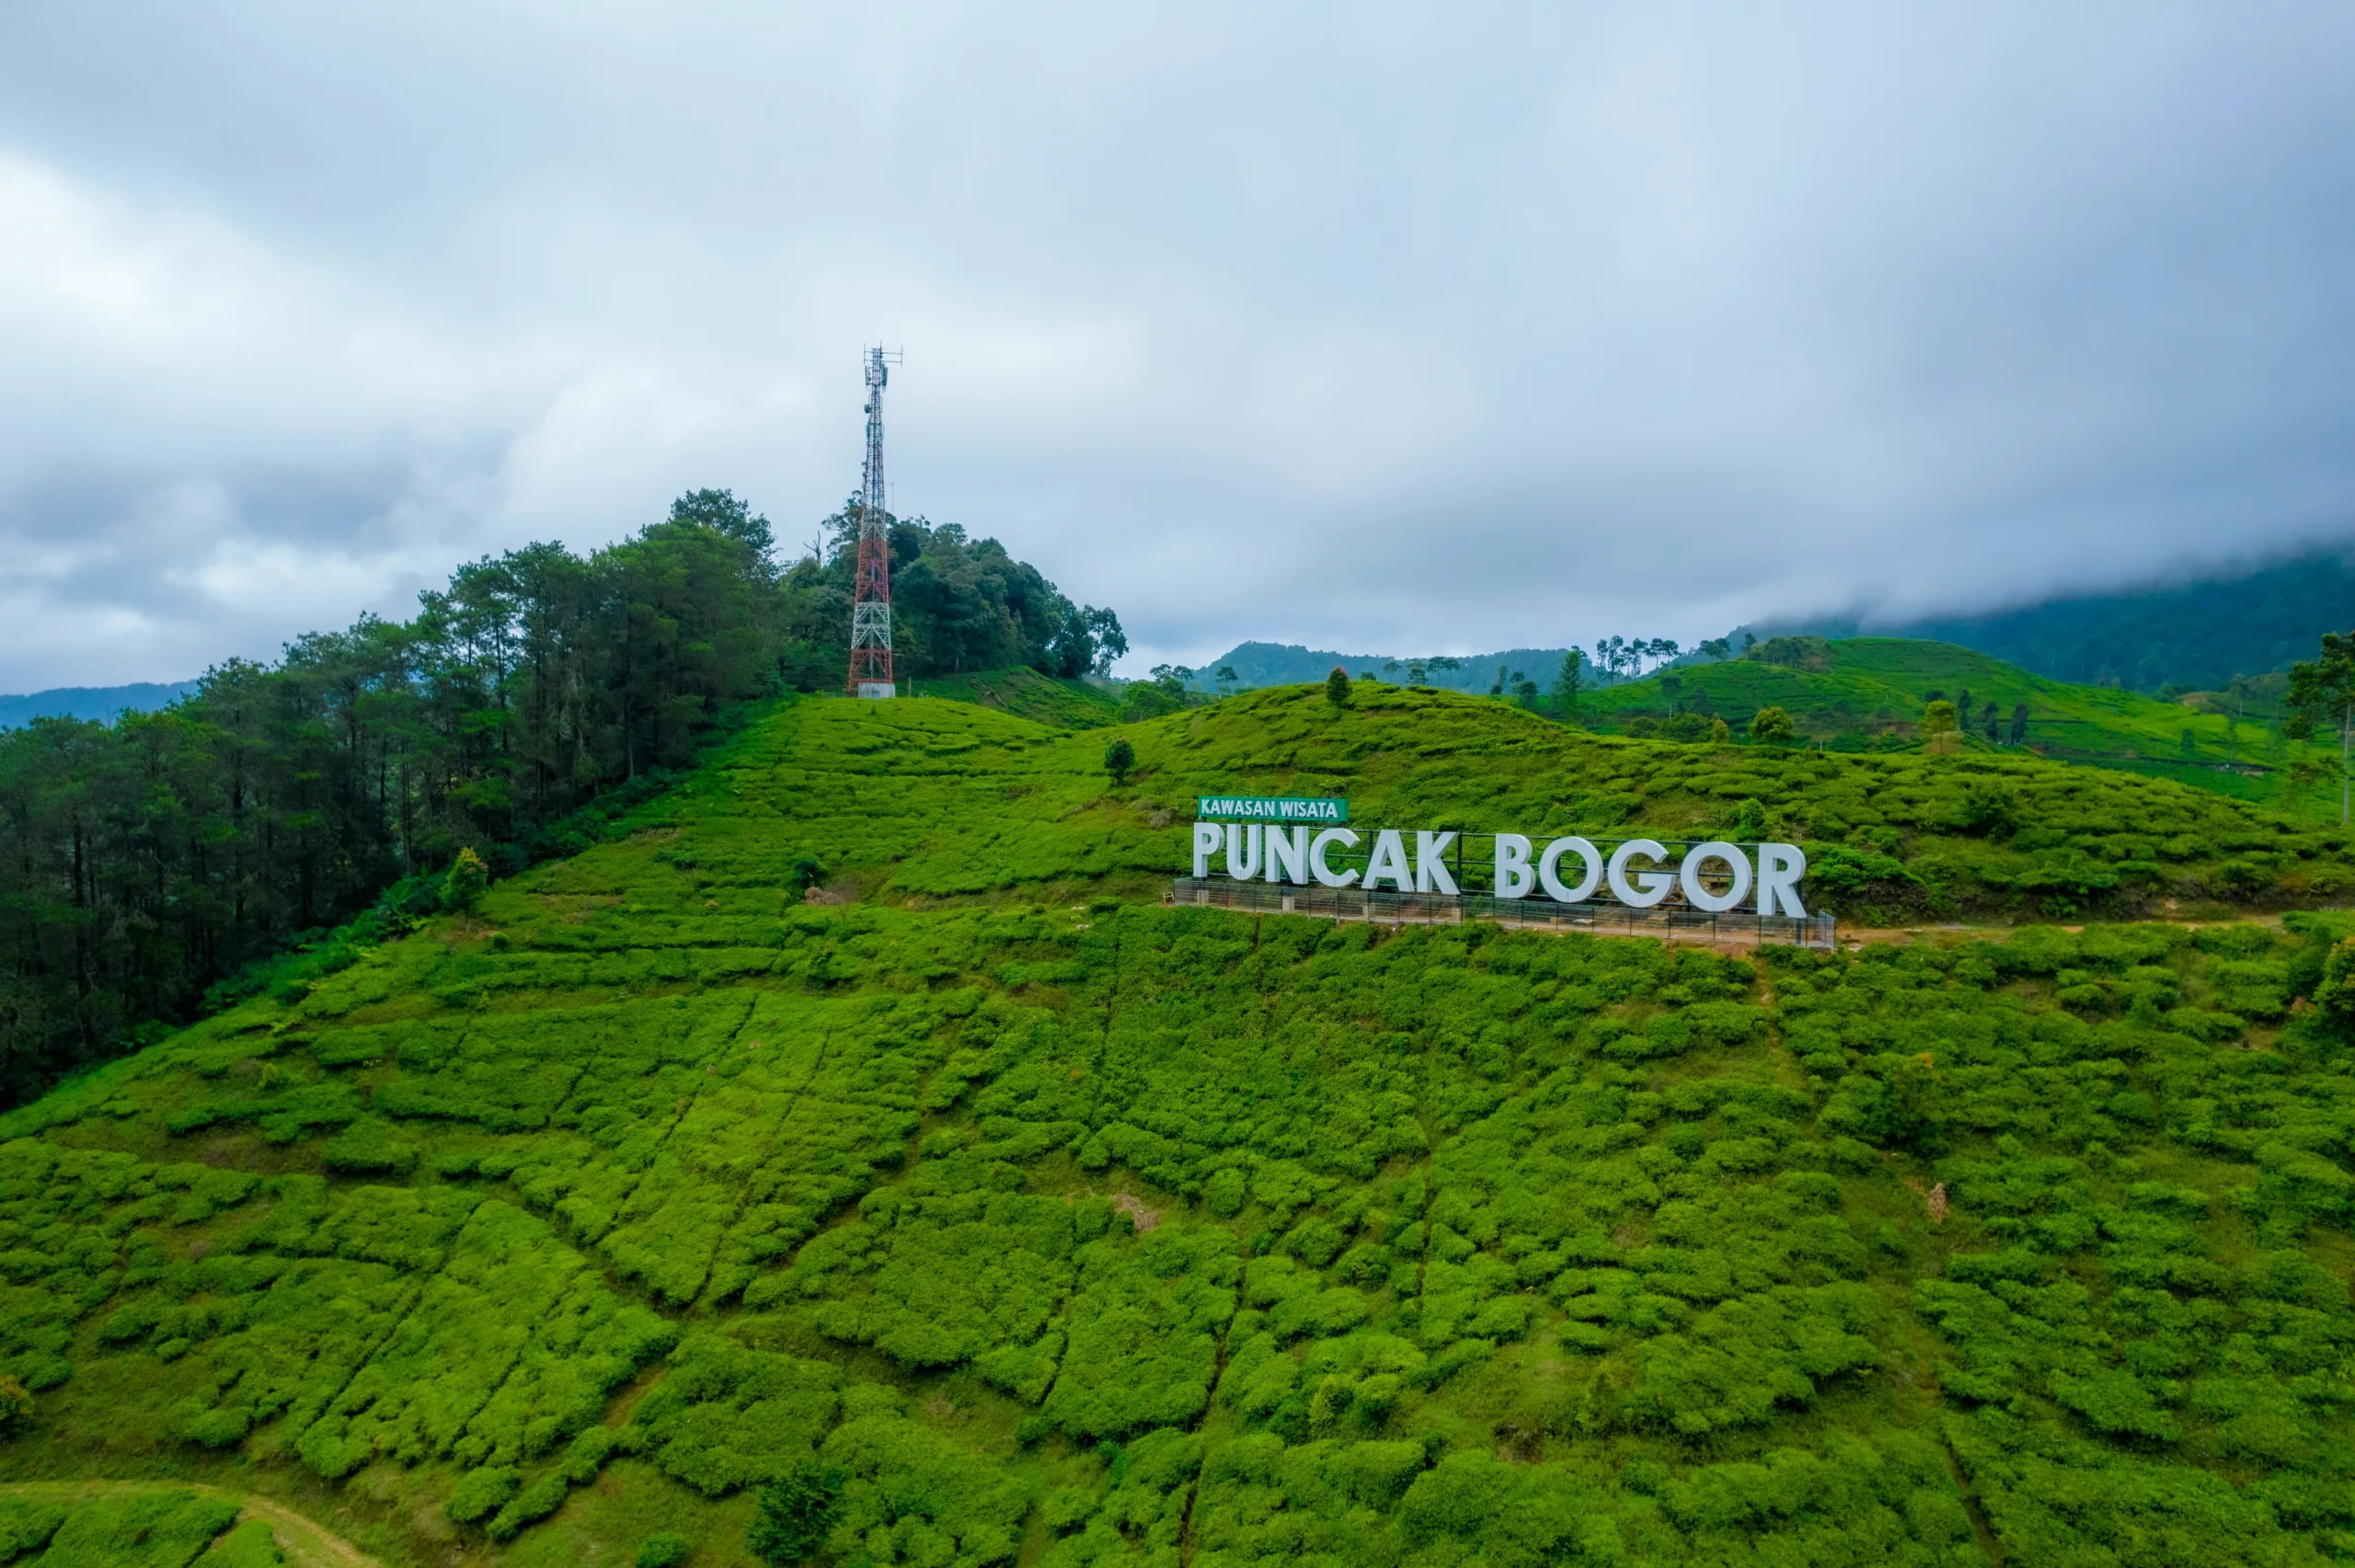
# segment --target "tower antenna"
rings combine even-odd
[[[888,381],[888,365],[902,363],[902,354],[876,346],[867,349],[865,373],[867,388],[867,446],[855,582],[847,686],[859,698],[888,698],[896,695],[890,595],[890,544],[883,452],[883,392]]]

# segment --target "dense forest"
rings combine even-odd
[[[769,522],[725,490],[682,496],[665,520],[586,557],[546,543],[465,565],[405,623],[365,617],[346,631],[304,635],[272,666],[232,659],[176,704],[114,724],[47,717],[0,736],[0,1104],[14,1103],[75,1064],[109,1055],[143,1026],[185,1022],[244,965],[385,899],[376,918],[396,924],[433,905],[433,876],[468,846],[497,874],[586,843],[580,813],[614,809],[660,786],[751,698],[838,688],[844,670],[856,522],[851,507],[827,521],[828,550],[779,567]],[[1067,676],[1107,668],[1126,645],[1112,612],[1074,605],[1035,567],[952,525],[890,520],[900,671],[906,677],[1020,665]]]
[[[1258,692],[1131,726],[1131,775],[1108,778],[1101,733],[1067,734],[964,703],[785,699],[594,848],[491,886],[476,909],[235,1008],[0,1118],[0,1370],[1,1479],[166,1479],[289,1499],[395,1567],[641,1562],[1428,1567],[2324,1564],[2355,1547],[2355,1425],[2344,1378],[2355,1084],[2355,920],[2232,916],[2346,886],[2348,838],[2174,784],[2013,755],[1858,756],[1591,736],[1491,702],[1370,683]],[[1924,914],[2044,907],[2074,921],[2176,900],[2189,922],[1939,933],[1824,955],[1154,907],[1185,854],[1180,807],[1210,779],[1269,793],[1345,793],[1358,819],[1791,832],[1822,868],[1808,889],[1848,916],[1891,898]],[[43,1567],[127,1520],[51,1508],[15,1516]],[[183,1497],[144,1522],[200,1542],[225,1516]]]

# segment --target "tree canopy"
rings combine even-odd
[[[664,520],[586,557],[545,542],[464,565],[404,623],[366,615],[345,631],[304,635],[272,666],[235,658],[207,672],[195,692],[168,708],[105,724],[50,718],[0,735],[0,1104],[11,1103],[75,1064],[110,1054],[147,1022],[185,1022],[241,966],[350,917],[407,878],[436,877],[467,847],[497,876],[587,843],[578,814],[618,788],[626,805],[686,765],[741,704],[788,690],[838,691],[844,676],[856,536],[850,508],[827,521],[833,548],[779,567],[771,523],[726,489],[682,495]],[[903,677],[1021,665],[1064,676],[1105,670],[1127,647],[1115,613],[1074,603],[998,543],[920,519],[891,520],[897,664]]]

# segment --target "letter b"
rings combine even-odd
[[[1495,836],[1494,896],[1499,898],[1517,899],[1526,897],[1534,887],[1535,877],[1532,864],[1533,842],[1525,835],[1499,833]]]

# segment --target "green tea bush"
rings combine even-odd
[[[814,1557],[824,1546],[841,1513],[841,1495],[848,1478],[844,1471],[806,1461],[761,1490],[747,1542],[755,1556],[769,1564],[795,1564]],[[663,1562],[684,1560],[684,1551]],[[648,1555],[642,1547],[641,1561]]]
[[[712,1497],[781,1477],[813,1455],[841,1411],[842,1375],[831,1365],[745,1347],[721,1335],[701,1333],[685,1335],[672,1354],[666,1377],[637,1407],[620,1436],[624,1444],[652,1458],[666,1473]]]
[[[37,1561],[45,1568],[185,1568],[236,1520],[240,1505],[224,1499],[184,1490],[81,1502],[69,1509]]]
[[[0,1496],[0,1562],[12,1562],[43,1550],[63,1522],[66,1512],[63,1505],[18,1496]]]
[[[635,1568],[681,1568],[692,1559],[694,1550],[691,1539],[678,1532],[663,1531],[648,1536],[640,1543],[634,1560]]]

